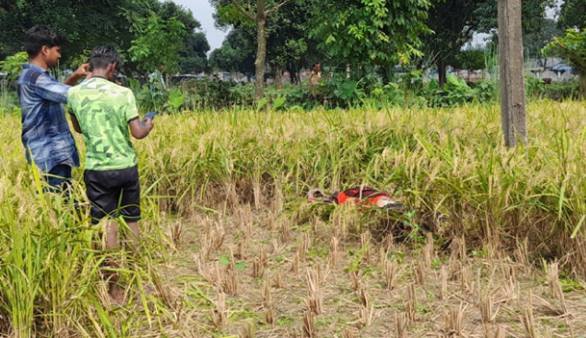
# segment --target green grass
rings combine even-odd
[[[411,226],[432,229],[442,242],[456,235],[465,235],[474,246],[488,239],[498,241],[504,249],[514,249],[516,239],[528,238],[532,257],[556,258],[571,253],[566,269],[582,276],[586,275],[586,257],[583,225],[586,212],[586,111],[584,102],[532,102],[527,109],[531,142],[526,146],[507,151],[502,144],[498,107],[476,105],[450,109],[408,109],[293,112],[288,113],[240,111],[188,113],[157,118],[154,134],[135,144],[139,154],[142,185],[145,242],[139,253],[114,252],[122,263],[120,271],[133,301],[121,308],[108,308],[102,300],[99,269],[106,254],[94,248],[99,229],[92,228],[87,219],[76,219],[72,206],[39,192],[41,181],[36,172],[26,165],[20,146],[20,123],[17,115],[3,115],[0,140],[0,334],[12,334],[18,337],[59,335],[67,332],[74,335],[103,337],[118,336],[137,336],[142,329],[155,330],[171,320],[166,305],[156,291],[156,264],[164,259],[170,243],[162,228],[167,216],[183,217],[196,212],[209,212],[225,199],[227,189],[233,187],[242,202],[254,203],[256,195],[266,206],[278,187],[284,193],[284,211],[303,218],[302,202],[309,187],[320,187],[331,191],[364,183],[393,192],[412,210]],[[78,182],[74,196],[83,200],[83,188]],[[440,213],[446,217],[442,223],[429,220]],[[326,210],[323,217],[336,217],[336,211]],[[373,225],[360,218],[358,224]],[[81,169],[75,177],[80,182]]]

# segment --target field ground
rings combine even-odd
[[[96,250],[97,229],[90,226],[87,217],[78,218],[71,205],[41,193],[40,176],[25,163],[20,146],[18,115],[1,116],[4,127],[0,135],[0,335],[23,337],[419,337],[586,337],[586,292],[582,281],[586,273],[586,243],[583,226],[586,221],[586,111],[585,103],[540,101],[529,104],[530,144],[510,151],[503,148],[497,107],[475,105],[450,109],[392,109],[381,111],[252,112],[248,111],[189,113],[157,118],[154,134],[137,143],[143,191],[144,240],[138,252]],[[390,192],[407,206],[404,212],[307,204],[305,195],[312,186],[331,191],[363,184]],[[111,304],[100,276],[104,261],[113,257],[119,264],[118,271],[127,290],[127,302],[121,306]],[[73,196],[85,205],[79,169]]]
[[[319,315],[312,315],[314,337],[401,337],[398,327],[403,327],[405,337],[528,337],[526,326],[534,331],[533,337],[583,337],[586,333],[586,297],[583,284],[570,279],[561,279],[560,284],[550,283],[546,271],[529,265],[522,245],[511,258],[489,247],[463,255],[464,250],[456,240],[449,250],[438,255],[438,245],[429,245],[414,249],[398,244],[381,243],[375,244],[367,237],[341,240],[345,236],[335,229],[341,225],[318,222],[312,226],[298,226],[272,212],[254,212],[248,207],[238,207],[233,215],[195,215],[192,219],[170,224],[170,229],[184,229],[175,257],[161,268],[170,296],[176,306],[176,322],[166,328],[167,336],[193,337],[224,336],[261,337],[305,337],[308,327],[304,322],[308,307],[316,298],[320,304]],[[554,290],[558,285],[564,290],[562,300]],[[225,301],[220,305],[220,294],[225,294]],[[340,243],[333,249],[336,238]]]

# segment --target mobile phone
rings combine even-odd
[[[149,112],[145,115],[145,119],[149,119],[154,120],[154,118],[157,114],[157,112],[156,112],[150,111],[152,112]]]

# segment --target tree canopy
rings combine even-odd
[[[162,67],[169,71],[201,71],[206,69],[209,46],[198,21],[194,19],[191,12],[170,1],[160,2],[156,0],[102,0],[88,1],[66,0],[33,0],[29,1],[0,1],[0,59],[21,50],[26,30],[35,25],[40,24],[48,25],[67,39],[62,61],[66,66],[97,45],[112,45],[120,49],[128,64],[128,70],[140,69],[149,71]],[[157,53],[149,52],[147,48],[156,48]]]

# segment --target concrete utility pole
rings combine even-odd
[[[513,147],[519,142],[526,143],[527,139],[527,133],[525,109],[525,91],[523,74],[524,68],[522,25],[522,0],[498,0],[498,30],[500,61],[501,114],[502,120],[502,124],[506,146]]]

